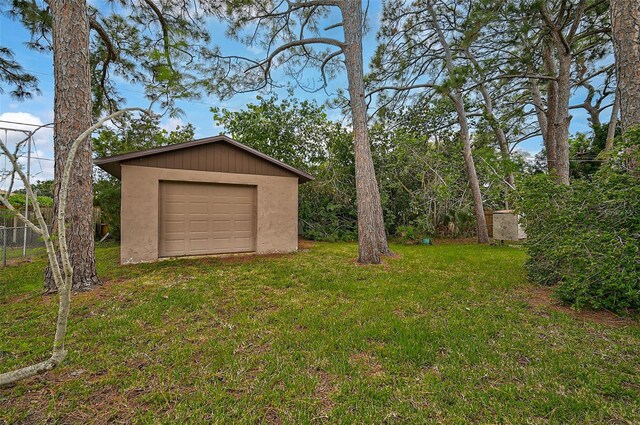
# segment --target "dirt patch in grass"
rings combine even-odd
[[[357,353],[350,356],[350,361],[360,366],[365,374],[366,375],[372,377],[378,377],[384,375],[384,369],[378,361],[374,355],[368,353],[363,352]]]
[[[272,425],[273,424],[278,425],[284,423],[280,413],[274,408],[272,407],[268,407],[265,412],[263,419],[264,423]]]
[[[28,293],[23,295],[19,295],[12,297],[7,298],[5,301],[0,301],[0,305],[7,305],[16,304],[25,301],[37,298],[40,299],[45,300],[52,297],[47,297],[45,293],[38,294]]]
[[[83,373],[77,374],[78,370],[65,373],[49,373],[44,377],[36,377],[28,386],[37,386],[36,390],[31,390],[13,401],[15,409],[22,413],[19,418],[14,418],[16,424],[51,423],[80,424],[111,424],[130,423],[135,415],[148,409],[136,400],[136,394],[126,394],[109,385],[102,386],[97,381],[95,390],[80,402],[80,406],[76,408],[70,408],[69,403],[63,395],[56,395],[57,389],[66,381],[91,378]],[[58,417],[55,412],[68,412]],[[55,409],[49,410],[51,403],[55,403]],[[40,385],[36,384],[40,380]],[[4,423],[1,418],[0,423]]]
[[[7,261],[7,267],[16,266],[32,263],[34,261],[32,258],[28,257],[18,257],[16,258],[8,258]]]
[[[349,259],[346,264],[358,266],[363,267],[380,267],[384,270],[389,270],[390,262],[394,262],[394,261],[402,259],[402,255],[393,251],[391,254],[384,254],[380,255],[380,263],[363,263],[359,262],[357,257]]]
[[[313,248],[315,244],[315,241],[308,240],[304,239],[299,239],[298,242],[298,249],[301,250],[309,250]]]
[[[0,305],[5,305],[16,304],[24,301],[28,301],[46,306],[49,306],[53,303],[58,303],[58,300],[54,293],[48,293],[43,290],[35,293],[28,293],[11,297],[9,297],[5,300],[0,301]]]
[[[223,256],[210,257],[214,258],[220,262],[226,264],[242,264],[257,260],[264,259],[270,259],[281,258],[286,257],[292,254],[279,253],[263,254],[249,253],[247,254],[226,254]]]
[[[549,287],[536,286],[532,286],[522,293],[525,301],[533,307],[539,309],[549,309],[567,314],[574,318],[615,327],[632,326],[640,327],[640,322],[629,317],[620,316],[610,311],[576,310],[567,305],[562,304],[561,302],[553,297],[553,288]]]
[[[313,399],[319,401],[319,415],[314,419],[327,419],[335,404],[333,400],[333,396],[337,391],[337,380],[335,376],[321,369],[317,368],[311,371],[311,375],[315,377],[317,381],[317,383],[313,393]]]

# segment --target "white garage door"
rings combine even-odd
[[[159,256],[163,257],[255,251],[256,237],[255,213],[256,197],[256,186],[229,185],[185,182],[160,182],[159,213]]]

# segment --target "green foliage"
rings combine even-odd
[[[640,175],[640,125],[634,126],[627,130],[623,136],[616,138],[610,160],[610,164],[617,170],[630,172],[638,178]]]
[[[352,240],[356,239],[357,219],[355,201],[355,171],[352,134],[340,125],[329,120],[323,107],[314,102],[302,101],[290,98],[279,101],[277,97],[258,97],[259,104],[248,104],[245,110],[233,111],[216,108],[212,109],[214,120],[226,129],[234,139],[288,164],[310,172],[317,180],[299,186],[299,217],[304,237],[316,240]]]
[[[39,180],[36,182],[31,184],[32,188],[35,194],[39,196],[43,196],[51,198],[55,197],[54,196],[54,180],[45,180],[43,181]],[[26,194],[25,189],[20,189],[15,192],[18,193]]]
[[[32,98],[33,94],[39,94],[38,81],[36,77],[25,70],[22,65],[18,63],[12,50],[6,47],[0,45],[0,94],[5,94],[6,88],[10,88],[10,96],[15,99],[20,100]]]
[[[101,129],[93,141],[94,152],[99,158],[133,151],[174,144],[192,140],[194,136],[194,127],[190,124],[172,131],[168,131],[160,128],[159,117],[155,116],[144,116],[137,118],[128,116],[119,121],[117,127]],[[118,241],[120,237],[120,204],[121,184],[119,180],[100,171],[96,175],[93,188],[94,192],[94,204],[100,207],[103,221],[109,224],[109,234]]]
[[[15,214],[11,210],[7,209],[0,205],[0,226],[13,227],[14,225]],[[23,213],[26,201],[26,194],[24,193],[17,192],[10,195],[8,200],[14,207]],[[53,198],[48,196],[42,196],[38,195],[37,198],[40,207],[53,207]],[[30,204],[30,210],[32,210],[31,201]],[[18,225],[22,225],[21,221]]]
[[[421,242],[420,241],[429,235],[419,231],[415,226],[409,225],[401,225],[397,227],[396,235],[397,241],[406,245],[414,245]]]
[[[300,101],[292,97],[279,101],[276,96],[265,98],[257,95],[258,104],[248,104],[245,110],[239,111],[233,111],[217,108],[211,108],[215,123],[222,126],[231,133],[231,137],[268,155],[276,158],[294,167],[305,169],[316,166],[325,159],[325,150],[328,139],[335,137],[339,130],[335,124],[329,121],[323,107],[319,106],[315,101]]]
[[[299,215],[304,237],[315,240],[338,241],[351,241],[357,239],[357,221],[355,179],[355,169],[352,138],[350,133],[341,130],[327,143],[327,159],[312,171],[317,180],[305,184],[299,187],[299,201],[300,211]]]
[[[182,2],[169,1],[156,5],[150,1],[141,3],[129,0],[114,1],[111,8],[106,5],[87,5],[91,21],[90,48],[89,52],[93,114],[97,116],[104,112],[119,109],[126,101],[119,92],[118,85],[123,82],[143,88],[147,98],[155,100],[158,107],[176,114],[182,112],[175,104],[176,99],[199,98],[203,92],[203,86],[215,80],[223,65],[228,66],[229,62],[221,59],[216,47],[210,45],[211,39],[206,20],[217,13],[217,6],[191,7]],[[47,1],[3,0],[6,5],[5,15],[21,23],[31,36],[25,44],[37,51],[47,53],[53,49],[51,31],[53,19]],[[0,81],[16,88],[11,92],[17,97],[27,97],[37,90],[37,79],[28,73],[13,59],[11,50],[0,48]]]
[[[177,127],[174,131],[169,131],[160,127],[160,117],[156,115],[143,115],[139,117],[132,115],[126,115],[118,120],[114,128],[102,128],[93,139],[93,152],[98,158],[157,147],[169,145],[193,140],[195,130],[192,124]]]
[[[592,180],[576,179],[571,186],[558,185],[547,175],[536,175],[524,180],[519,187],[517,198],[517,209],[523,216],[523,224],[528,236],[527,245],[530,256],[526,265],[530,277],[534,282],[547,285],[559,284],[555,290],[561,299],[577,307],[603,308],[618,311],[628,308],[640,309],[640,185],[637,177],[627,173],[616,172],[608,168],[597,171]]]
[[[579,178],[590,178],[600,167],[605,147],[608,130],[608,124],[596,125],[592,127],[592,133],[589,135],[583,133],[579,133],[569,139],[569,155],[571,159],[570,166],[570,175],[572,179]],[[616,129],[616,135],[619,135],[619,129]]]
[[[388,113],[384,121],[374,126],[371,131],[375,161],[382,194],[386,225],[391,234],[399,234],[399,226],[413,226],[421,235],[436,236],[469,236],[475,233],[475,222],[471,197],[462,152],[462,143],[455,131],[448,127],[442,128],[442,121],[455,121],[455,109],[447,97],[435,102],[421,102],[396,114]],[[474,155],[476,159],[476,167],[486,208],[503,208],[505,199],[505,185],[496,170],[502,167],[496,148],[490,144],[488,137],[479,137],[475,144]],[[514,170],[522,165],[513,162]]]
[[[93,186],[94,192],[94,204],[100,207],[101,215],[101,220],[109,225],[109,232],[111,237],[117,240],[120,240],[120,215],[121,205],[120,201],[121,197],[121,182],[113,176],[95,181]]]
[[[22,193],[13,193],[9,198],[9,202],[15,207],[24,207],[26,202],[26,194]],[[46,196],[41,196],[37,196],[38,204],[42,207],[53,207],[53,201],[52,197]]]
[[[476,230],[462,153],[462,145],[455,132],[447,128],[443,130],[430,130],[441,126],[442,119],[451,117],[455,112],[450,101],[446,99],[435,103],[421,103],[398,114],[389,113],[369,130],[373,157],[380,189],[386,227],[389,234],[395,235],[410,227],[415,229],[416,235],[469,236]],[[314,102],[302,102],[292,99],[260,98],[258,104],[250,104],[243,112],[213,108],[214,120],[230,132],[232,137],[260,151],[313,174],[317,180],[299,186],[299,215],[303,236],[310,239],[332,241],[357,239],[357,222],[354,156],[352,134],[342,126],[329,120],[323,108]],[[481,144],[475,152],[478,158],[478,169],[488,209],[502,206],[504,201],[504,186],[494,169],[499,163],[496,150],[487,142]]]

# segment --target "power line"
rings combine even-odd
[[[0,118],[0,122],[5,123],[20,125],[35,127],[49,128],[54,124],[48,124],[44,125],[40,124],[36,124],[20,122],[5,120],[1,120]],[[6,130],[23,131],[20,129],[8,129]]]
[[[51,162],[55,161],[55,159],[39,157],[37,156],[33,156],[32,154],[31,158],[35,159],[49,161],[53,161]]]

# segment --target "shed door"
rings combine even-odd
[[[251,186],[184,182],[176,182],[160,181],[159,210],[159,257],[242,252],[254,251],[256,244],[256,227],[255,223],[256,187]]]

